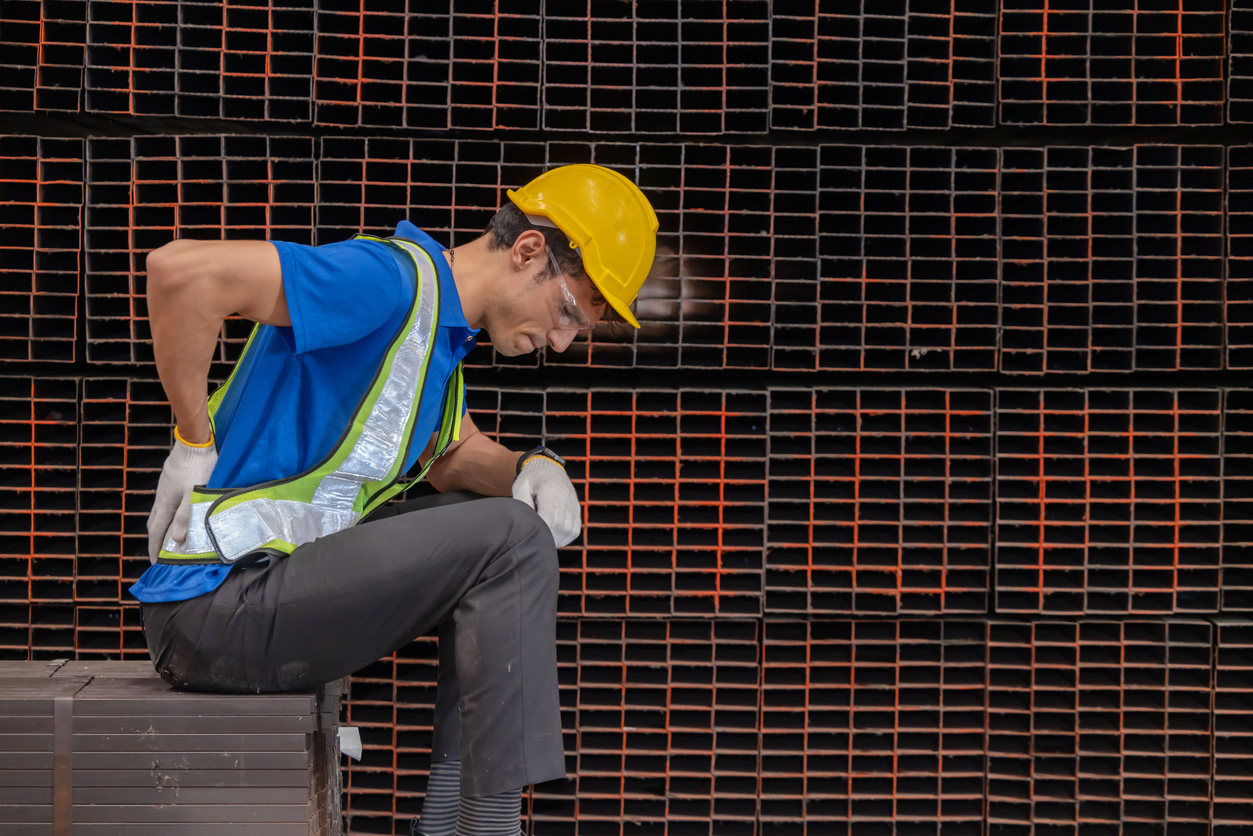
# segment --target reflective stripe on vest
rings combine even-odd
[[[193,491],[188,536],[182,544],[167,537],[158,562],[177,564],[232,562],[257,551],[289,554],[298,546],[351,526],[388,499],[420,481],[432,464],[459,435],[463,405],[463,378],[460,363],[450,377],[435,452],[414,480],[402,483],[403,467],[408,458],[427,374],[429,351],[438,327],[440,292],[436,268],[427,252],[408,239],[383,239],[360,235],[355,237],[399,248],[398,260],[406,258],[415,266],[416,292],[405,321],[393,338],[371,384],[336,447],[322,461],[300,475],[239,489],[215,489],[199,486]],[[234,375],[210,399],[211,419]],[[236,367],[242,364],[253,341],[251,337]]]

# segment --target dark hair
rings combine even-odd
[[[604,321],[617,321],[617,314],[588,275],[579,254],[571,247],[569,237],[559,229],[555,227],[532,224],[521,210],[511,202],[507,202],[492,218],[484,232],[488,239],[488,245],[490,250],[502,250],[511,248],[521,234],[529,230],[537,231],[544,235],[547,246],[551,249],[558,264],[565,275],[591,283],[592,291],[592,304],[605,308]],[[552,269],[546,256],[539,277],[543,279],[552,278]]]

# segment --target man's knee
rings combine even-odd
[[[552,533],[547,524],[529,505],[517,500],[504,498],[500,511],[507,523],[508,537],[507,548],[519,550],[521,558],[534,570],[539,570],[545,581],[556,587],[558,576],[557,552]]]
[[[541,544],[545,541],[540,535],[547,535],[548,543],[552,546],[552,537],[547,525],[532,507],[523,502],[510,498],[497,498],[490,511],[493,515],[499,515],[499,519],[505,524],[507,538],[511,545],[534,540]]]

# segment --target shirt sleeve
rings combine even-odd
[[[292,325],[290,329],[277,329],[294,355],[332,346],[351,344],[375,331],[385,323],[404,300],[404,285],[399,267],[385,246],[368,240],[349,240],[317,247],[278,241],[271,242],[279,252],[285,296]]]

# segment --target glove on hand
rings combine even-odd
[[[512,496],[533,508],[549,527],[557,547],[562,548],[579,536],[581,511],[576,492],[564,469],[551,459],[541,456],[534,456],[524,464],[512,487]]]
[[[163,467],[156,491],[154,503],[147,522],[150,562],[155,564],[167,535],[179,543],[187,539],[190,511],[190,497],[194,486],[207,484],[217,459],[216,446],[192,447],[177,439]]]

